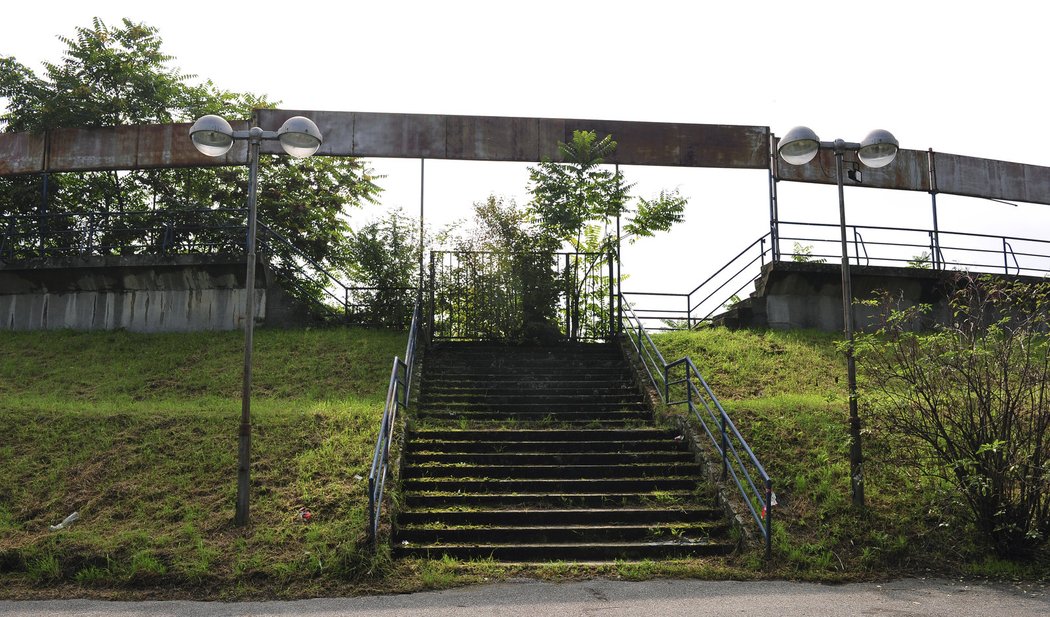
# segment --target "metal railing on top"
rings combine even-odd
[[[837,265],[841,259],[841,227],[837,224],[778,221],[777,244],[770,242],[771,234],[767,233],[754,241],[688,293],[623,291],[623,296],[630,299],[635,312],[651,330],[691,329],[711,321],[714,315],[731,307],[738,295],[758,279],[767,261],[824,262]],[[1050,240],[997,235],[897,227],[847,225],[847,253],[852,265],[898,267],[938,270],[957,269],[1011,275],[1045,276],[1050,274]]]
[[[688,293],[644,292],[624,291],[622,296],[646,303],[647,309],[634,306],[634,310],[650,329],[658,331],[692,329],[711,320],[714,314],[725,309],[727,301],[738,295],[757,280],[771,250],[767,243],[771,234],[767,233],[754,241]]]
[[[421,338],[422,319],[421,314],[421,303],[417,301],[413,314],[404,359],[395,356],[393,364],[371,468],[368,478],[369,502],[369,539],[375,548],[382,507],[384,489],[390,466],[389,458],[397,419],[400,410],[407,408],[411,393],[417,346]]]
[[[620,322],[624,335],[631,343],[636,355],[666,405],[686,405],[710,439],[721,460],[723,481],[731,477],[762,535],[767,559],[771,554],[772,508],[775,503],[772,480],[748,444],[690,358],[686,357],[667,363],[639,318],[625,301]],[[680,370],[681,376],[675,374]]]
[[[140,211],[89,211],[85,212],[12,215],[0,217],[0,261],[18,263],[42,258],[111,256],[236,255],[244,255],[247,235],[247,208],[165,208]],[[259,252],[289,291],[298,298],[315,305],[325,314],[345,323],[402,328],[409,323],[415,287],[381,288],[349,284],[305,253],[293,242],[260,220],[258,226]]]

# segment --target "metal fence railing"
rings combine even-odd
[[[165,255],[185,253],[205,254],[244,251],[248,210],[241,208],[199,209],[164,209],[140,211],[108,211],[22,215],[9,215],[0,220],[0,260],[11,261],[62,256],[121,255]]]
[[[247,208],[215,208],[211,209],[162,209],[143,211],[114,211],[12,215],[0,218],[0,261],[10,263],[58,257],[130,256],[217,255],[244,255],[247,237]],[[349,324],[403,328],[409,323],[418,287],[373,287],[353,284],[316,261],[278,231],[258,221],[258,252],[293,296],[314,306],[331,319]]]
[[[721,474],[723,482],[731,479],[758,527],[763,539],[767,558],[771,555],[772,511],[775,500],[772,481],[763,466],[691,359],[687,357],[668,363],[643,325],[642,321],[625,302],[620,324],[623,334],[631,344],[636,356],[666,405],[684,405],[709,438],[721,462]]]
[[[432,251],[430,257],[428,317],[431,335],[435,340],[463,341],[478,340],[518,340],[555,337],[571,340],[607,340],[615,327],[613,257],[610,253],[507,253],[487,251]]]
[[[368,480],[369,500],[369,538],[373,546],[376,546],[386,480],[390,472],[390,453],[394,438],[394,433],[399,412],[408,407],[411,394],[417,347],[421,337],[422,320],[421,315],[421,306],[418,302],[414,308],[404,359],[394,358],[382,417]]]
[[[623,291],[623,296],[646,326],[653,331],[688,329],[710,322],[713,316],[731,307],[758,279],[764,266],[772,261],[821,262],[837,265],[841,260],[841,227],[836,224],[777,221],[778,233],[775,244],[770,233],[761,236],[687,293]],[[962,270],[1018,276],[1050,276],[1050,240],[998,235],[898,227],[846,225],[847,252],[851,265],[911,268],[937,270]]]

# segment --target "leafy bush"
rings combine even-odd
[[[859,336],[857,351],[867,381],[868,425],[877,431],[885,431],[915,446],[902,449],[905,462],[952,484],[970,511],[975,526],[1001,556],[1026,556],[1046,542],[1050,527],[1050,344],[1049,337],[1050,283],[1033,283],[961,276],[950,300],[953,321],[925,334],[914,332],[931,308],[925,305],[901,308],[888,295],[881,298],[883,324],[876,333]]]

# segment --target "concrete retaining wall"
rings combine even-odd
[[[713,319],[715,323],[733,327],[750,327],[780,329],[810,328],[840,332],[844,329],[843,318],[840,264],[777,262],[765,266],[752,294],[735,308]],[[914,268],[894,268],[867,266],[851,266],[852,297],[861,300],[873,298],[877,292],[885,290],[900,298],[901,307],[929,304],[933,309],[922,327],[948,322],[951,317],[947,299],[955,289],[957,272]],[[875,324],[875,308],[853,304],[854,322],[858,330],[868,329]],[[1044,279],[1012,276],[1008,278],[1036,281]]]
[[[228,330],[243,328],[246,306],[244,257],[228,256],[186,256],[165,257],[120,257],[64,258],[0,266],[0,329],[13,330],[62,329],[95,330],[125,329],[144,332]],[[261,263],[257,270],[255,308],[257,324],[286,325],[307,316],[291,305]]]

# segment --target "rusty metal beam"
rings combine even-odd
[[[265,130],[277,130],[286,119],[294,115],[304,115],[315,121],[326,139],[317,154],[339,156],[446,159],[492,161],[538,162],[546,158],[558,160],[557,143],[570,141],[574,130],[593,130],[601,135],[611,135],[619,143],[616,152],[607,162],[620,164],[756,169],[768,169],[766,150],[769,133],[767,127],[593,120],[339,112],[311,110],[257,110],[257,124]],[[280,154],[280,145],[271,142],[263,145],[263,152]]]
[[[865,187],[930,192],[1042,204],[1050,204],[1050,167],[1032,165],[942,153],[933,153],[935,186],[931,186],[930,155],[928,151],[901,149],[891,165],[878,169],[870,169],[857,161],[855,153],[846,153],[846,168],[852,164],[862,172],[863,182],[859,184],[847,179],[846,183]],[[829,150],[821,150],[811,163],[800,166],[793,166],[776,157],[775,175],[778,180],[836,185],[834,154]]]
[[[305,115],[315,120],[326,139],[318,154],[336,156],[453,159],[461,160],[537,162],[547,158],[558,160],[557,143],[571,140],[573,130],[589,130],[612,135],[620,145],[608,163],[713,168],[769,169],[768,127],[591,120],[346,112],[309,110],[256,110],[256,123],[264,129],[275,130],[291,115]],[[182,167],[200,167],[247,164],[246,144],[238,141],[228,155],[216,158],[201,156],[188,140],[189,123],[76,129],[57,129],[47,134],[0,133],[0,176],[35,173]],[[941,153],[930,157],[927,151],[901,150],[893,165],[876,170],[860,166],[864,186],[1050,204],[1050,168]],[[787,165],[775,157],[773,173],[778,180],[834,184],[832,153],[822,151],[813,163],[798,167]],[[264,141],[263,151],[281,155],[279,144]],[[930,158],[934,160],[936,185],[931,187]],[[249,121],[232,122],[235,129],[248,129]]]
[[[0,133],[0,176],[16,175],[30,173],[39,173],[44,170],[45,136],[41,134],[21,133]]]

